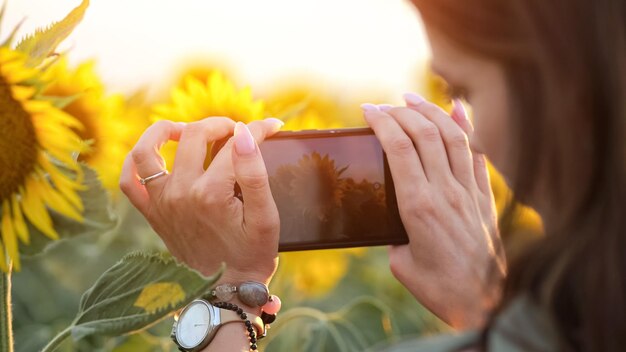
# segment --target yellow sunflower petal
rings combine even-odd
[[[80,183],[62,175],[60,171],[54,167],[50,161],[42,155],[40,158],[39,163],[42,168],[42,173],[50,177],[55,187],[76,209],[83,210],[83,205],[81,200],[76,191],[85,190],[86,186]]]
[[[0,242],[0,270],[4,272],[8,272],[8,268],[4,246],[3,246],[1,240]]]
[[[24,100],[29,99],[34,96],[36,90],[34,87],[20,86],[13,86],[12,89],[12,94],[15,100]]]
[[[21,53],[10,49],[6,47],[2,47],[1,49],[0,47],[0,64],[4,64],[18,59],[22,59],[25,55]]]
[[[82,222],[82,216],[76,209],[72,207],[70,203],[65,199],[49,185],[47,181],[40,179],[33,183],[33,189],[37,191],[39,195],[44,201],[48,207],[65,216],[77,221]]]
[[[29,179],[26,185],[26,191],[22,192],[23,196],[22,203],[22,210],[31,223],[46,236],[54,240],[58,239],[60,237],[53,226],[52,221],[46,208],[43,202],[38,195],[34,194],[32,190],[32,184],[36,181]]]
[[[12,219],[10,207],[8,200],[4,200],[2,207],[2,240],[6,248],[8,256],[13,263],[16,271],[19,271],[21,266],[19,258],[18,249],[18,244],[15,232],[14,231],[12,223]]]
[[[13,222],[15,229],[17,235],[24,244],[29,244],[30,242],[29,233],[22,213],[21,208],[16,196],[12,196],[12,202],[11,206],[13,211]]]
[[[203,99],[198,101],[201,101],[207,97],[206,91],[203,86],[202,82],[197,79],[193,78],[191,78],[187,80],[187,88],[191,96],[195,98],[196,99]]]
[[[19,83],[31,78],[37,73],[32,70],[23,67],[23,63],[19,61],[13,61],[4,63],[0,67],[0,72],[5,78],[10,83]]]
[[[84,127],[79,121],[70,115],[60,110],[56,109],[52,109],[52,106],[50,102],[46,101],[28,100],[24,105],[25,109],[34,114],[43,114],[40,116],[49,121],[52,120],[63,125],[80,130]]]
[[[39,141],[41,145],[45,150],[49,150],[51,152],[65,154],[69,156],[70,158],[67,166],[74,169],[76,168],[76,161],[70,156],[74,152],[82,152],[85,148],[84,143],[77,138],[73,140],[71,137],[62,139],[54,138],[54,134],[65,130],[57,126],[53,127],[44,127],[40,126],[36,129],[40,136]]]

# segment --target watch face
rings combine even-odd
[[[178,320],[176,335],[176,339],[181,346],[185,348],[193,348],[202,343],[209,330],[210,314],[209,309],[205,303],[201,301],[194,301],[182,312]]]

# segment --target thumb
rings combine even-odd
[[[253,136],[248,127],[243,122],[238,122],[235,127],[233,139],[234,145],[232,155],[234,172],[236,181],[240,186],[243,198],[244,222],[248,228],[252,228],[257,231],[265,233],[274,231],[278,233],[278,212],[270,189],[267,170],[261,154]]]

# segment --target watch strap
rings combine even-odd
[[[220,321],[222,325],[235,322],[244,323],[244,321],[241,317],[237,312],[225,309],[219,308],[220,316]],[[247,320],[249,320],[256,330],[259,337],[265,336],[265,325],[260,317],[250,313],[246,312]]]

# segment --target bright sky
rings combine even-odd
[[[72,62],[95,58],[104,81],[114,91],[129,92],[143,85],[158,87],[169,83],[178,68],[188,59],[198,57],[227,64],[241,81],[263,91],[285,80],[304,77],[334,86],[346,92],[366,89],[383,92],[399,98],[402,93],[416,88],[419,74],[429,53],[418,16],[407,0],[183,0],[92,0],[86,18],[62,48],[71,49],[69,55]],[[22,18],[26,18],[20,34],[27,33],[62,17],[80,2],[79,0],[8,0],[8,10],[1,37]]]

